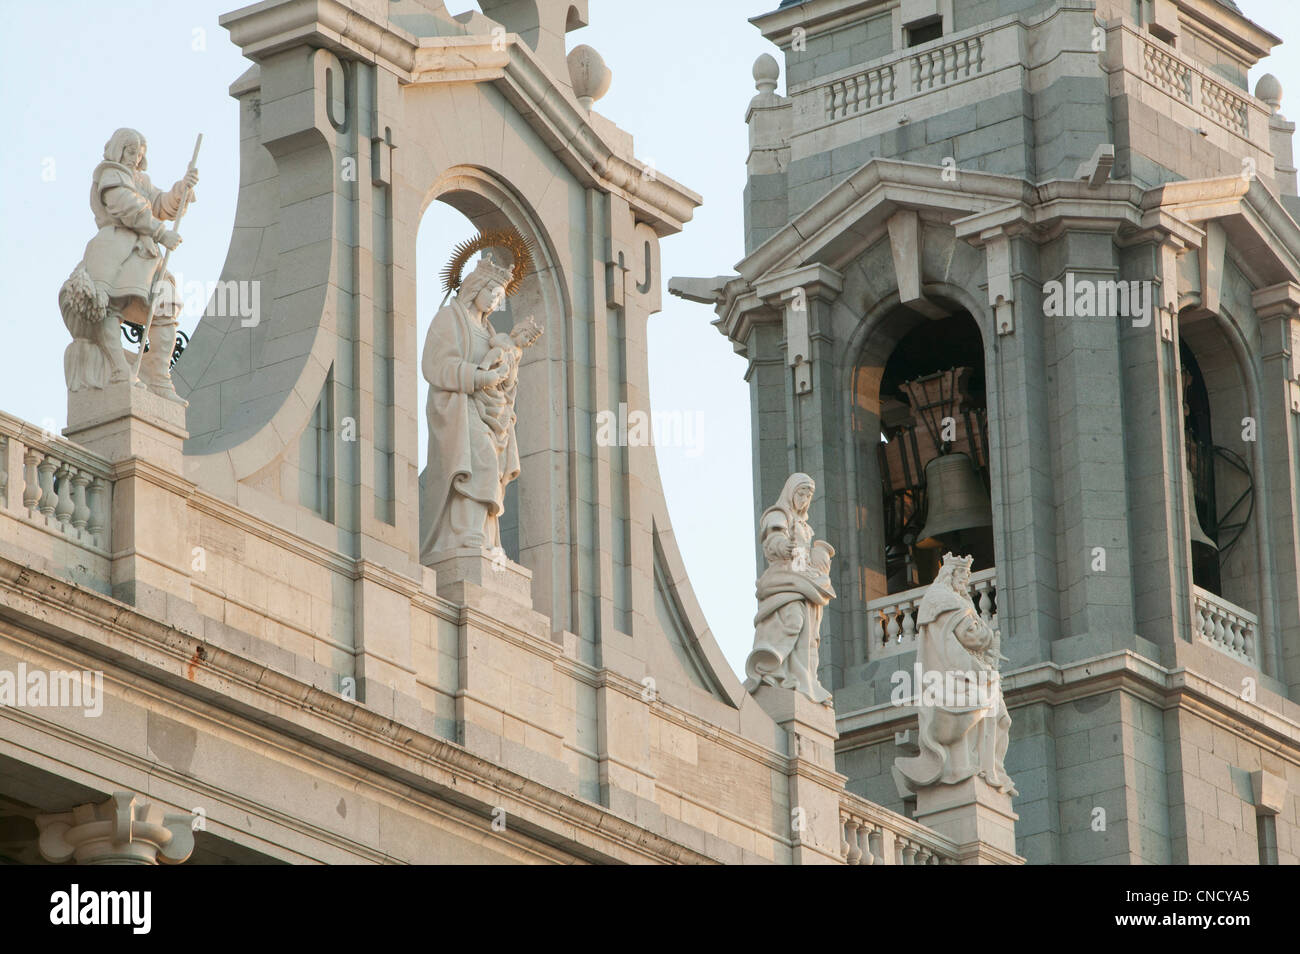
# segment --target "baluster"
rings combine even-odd
[[[60,462],[56,477],[56,491],[57,495],[56,512],[56,518],[64,531],[69,533],[71,526],[71,520],[74,509],[72,479],[75,469],[68,462]]]
[[[915,612],[916,606],[910,601],[902,605],[903,620],[902,637],[904,644],[909,644],[915,639],[916,631]]]
[[[72,515],[72,524],[78,538],[85,539],[86,535],[85,531],[90,513],[86,498],[86,491],[91,479],[91,475],[83,469],[78,469],[73,478],[73,499],[74,507]]]
[[[1254,637],[1253,629],[1247,621],[1242,627],[1242,651],[1246,658],[1253,662],[1255,658]]]
[[[1230,618],[1234,652],[1244,655],[1245,645],[1245,639],[1244,632],[1246,624],[1244,620],[1234,615]]]
[[[92,541],[95,545],[106,549],[105,531],[108,525],[108,518],[106,502],[107,485],[103,478],[96,476],[90,486],[88,498],[89,515],[88,528]]]
[[[54,514],[57,501],[54,485],[54,473],[58,463],[51,455],[45,455],[37,468],[41,493],[38,508],[44,518],[47,526],[53,525],[54,520]]]
[[[1220,613],[1216,611],[1214,619],[1213,641],[1220,647],[1224,647],[1228,645],[1225,637],[1225,629],[1222,617]]]
[[[40,453],[29,448],[24,455],[24,486],[23,503],[30,516],[35,516],[32,512],[36,507],[41,494],[38,478],[37,464],[41,459]]]
[[[897,643],[900,631],[897,615],[897,610],[888,615],[887,634],[889,643]]]
[[[864,855],[864,864],[884,864],[883,839],[881,827],[873,825],[869,833],[867,849]]]
[[[902,855],[902,865],[915,865],[918,846],[909,839],[904,839],[901,851]]]
[[[987,583],[983,583],[980,587],[978,598],[979,613],[982,620],[987,623],[990,623],[992,616],[992,601]]]
[[[849,865],[857,865],[861,857],[861,852],[857,845],[859,824],[855,819],[850,816],[843,819],[844,839],[841,845],[841,855]]]
[[[921,846],[918,851],[916,858],[916,864],[921,865],[927,865],[932,863],[933,855],[929,847]]]

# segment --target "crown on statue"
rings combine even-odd
[[[969,570],[972,566],[973,560],[973,556],[957,556],[951,553],[946,553],[943,559],[943,563],[945,567],[958,568]]]
[[[489,284],[496,284],[509,287],[513,277],[513,269],[499,264],[491,258],[491,253],[485,253],[480,259],[464,284],[472,284],[478,287]]]

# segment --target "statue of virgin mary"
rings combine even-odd
[[[448,289],[457,293],[435,315],[424,344],[421,367],[429,388],[426,411],[429,431],[428,458],[422,489],[421,563],[434,563],[434,555],[467,548],[494,551],[500,548],[499,519],[503,511],[506,488],[520,473],[514,411],[520,353],[542,333],[531,316],[518,323],[509,335],[497,334],[489,319],[507,297],[517,291],[532,261],[527,243],[515,233],[489,233],[459,247],[446,272]],[[474,250],[485,253],[471,273],[461,281],[459,272]],[[510,268],[499,264],[489,252],[502,247],[515,257]]]

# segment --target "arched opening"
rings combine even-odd
[[[1179,348],[1181,368],[1187,481],[1193,499],[1188,514],[1191,527],[1193,584],[1254,613],[1259,608],[1257,530],[1254,524],[1254,447],[1246,383],[1229,342],[1214,320],[1202,320],[1184,325]]]
[[[1253,547],[1252,517],[1255,512],[1255,480],[1249,454],[1233,424],[1248,426],[1243,382],[1225,342],[1208,349],[1209,340],[1222,334],[1201,322],[1179,338],[1179,357],[1183,391],[1183,427],[1187,481],[1192,498],[1188,511],[1192,542],[1192,583],[1244,607],[1255,606],[1255,553]],[[1200,339],[1204,365],[1188,337]],[[1232,586],[1226,586],[1226,577],[1232,578]]]
[[[995,566],[993,534],[985,375],[982,337],[975,319],[965,310],[956,310],[947,317],[935,320],[913,319],[889,349],[878,377],[879,437],[869,452],[865,440],[859,450],[876,454],[875,466],[859,466],[858,472],[865,477],[858,498],[870,508],[879,501],[879,543],[887,595],[926,585],[934,579],[946,551],[972,555],[975,572]],[[870,487],[870,474],[879,473],[879,486]],[[864,355],[859,371],[871,361]]]

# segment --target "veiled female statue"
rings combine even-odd
[[[919,756],[895,760],[895,773],[904,787],[913,791],[934,784],[956,784],[976,775],[985,779],[989,785],[1012,796],[1017,793],[1004,767],[1011,720],[1001,692],[998,669],[1001,658],[999,634],[979,614],[970,596],[970,570],[972,558],[946,554],[940,572],[923,597],[918,610],[919,643],[917,664],[922,680],[919,692]]]
[[[764,511],[759,522],[760,544],[768,565],[756,583],[758,610],[754,620],[755,632],[754,646],[746,662],[746,689],[753,693],[761,684],[797,690],[816,702],[831,705],[831,694],[817,679],[820,627],[824,608],[835,595],[828,572],[835,551],[826,541],[816,541],[806,518],[815,490],[815,482],[802,472],[790,475],[776,504]]]
[[[430,386],[426,409],[429,434],[427,467],[423,487],[421,561],[430,564],[434,555],[460,549],[497,550],[500,546],[499,519],[503,511],[506,488],[521,472],[515,430],[515,403],[521,354],[542,332],[531,316],[518,323],[509,335],[497,333],[489,320],[507,296],[517,292],[531,264],[531,252],[525,240],[513,232],[487,233],[459,247],[444,276],[449,291],[457,294],[437,312],[425,340],[421,368]],[[470,255],[477,251],[485,253],[471,273],[461,281],[460,273]],[[490,253],[501,248],[514,258],[510,267],[498,263]]]

